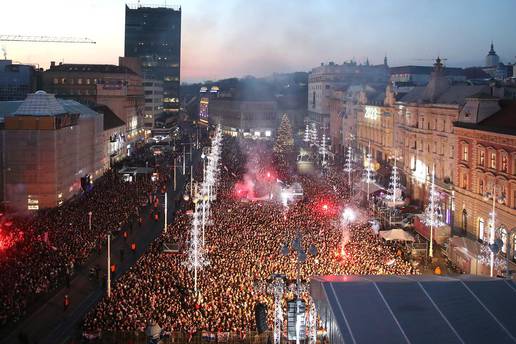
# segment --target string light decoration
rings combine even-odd
[[[194,200],[195,206],[192,221],[190,236],[190,242],[187,259],[184,263],[190,271],[194,271],[194,290],[197,295],[198,291],[198,274],[201,269],[210,263],[206,256],[205,247],[205,229],[207,224],[209,224],[210,210],[210,205],[212,201],[216,199],[216,188],[219,172],[218,168],[221,150],[222,138],[222,131],[220,125],[217,126],[215,135],[211,143],[211,148],[207,158],[209,163],[205,165],[203,173],[204,178],[200,187],[201,190],[200,197]]]
[[[317,312],[314,300],[312,299],[311,298],[310,307],[308,318],[308,327],[309,343],[312,344],[316,344],[317,342]]]
[[[353,154],[352,147],[348,145],[346,156],[344,167],[344,171],[347,173],[348,177],[348,186],[352,194],[353,186],[352,188],[351,178],[351,174],[353,170],[353,163],[352,158],[353,160]]]
[[[312,123],[311,126],[311,138],[310,136],[311,145],[317,146],[318,144],[318,134],[317,130],[316,123]]]
[[[425,209],[423,216],[423,222],[428,226],[430,226],[430,232],[429,255],[431,257],[433,257],[433,233],[434,227],[440,227],[445,224],[443,220],[443,215],[439,201],[439,194],[435,186],[435,165],[432,169],[432,175],[429,194],[429,203]]]
[[[371,184],[375,182],[374,173],[375,175],[372,164],[372,154],[369,152],[371,151],[370,147],[370,143],[369,141],[368,147],[368,151],[366,155],[364,170],[364,175],[363,180],[367,185],[367,195],[366,197],[369,202],[370,186]]]
[[[401,190],[399,173],[397,165],[397,158],[394,159],[394,164],[390,178],[389,188],[387,192],[386,199],[386,205],[390,208],[395,208],[399,206],[403,205],[402,193]]]
[[[309,143],[311,140],[311,130],[309,124],[306,124],[305,129],[303,140],[305,143]]]
[[[327,163],[327,162],[326,158],[328,153],[327,144],[327,138],[325,134],[323,134],[322,137],[321,145],[319,149],[319,153],[321,154],[322,158],[322,166],[325,167]]]
[[[204,248],[201,243],[200,235],[201,235],[199,227],[200,223],[200,206],[198,201],[196,199],[195,205],[190,236],[190,244],[188,252],[188,257],[186,263],[188,270],[194,272],[194,291],[196,295],[198,292],[198,271],[210,263],[205,256]]]

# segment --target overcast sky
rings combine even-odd
[[[382,63],[384,54],[388,55],[389,65],[422,64],[429,65],[438,54],[447,58],[447,66],[482,65],[492,39],[503,62],[514,62],[516,53],[516,0],[243,0],[166,0],[167,4],[181,4],[183,13],[182,34],[182,81],[195,81],[247,75],[263,76],[276,72],[307,71],[323,62],[334,61],[338,63],[354,58],[360,63],[368,57],[372,63]],[[0,5],[0,34],[14,34],[88,37],[97,42],[97,45],[0,42],[6,50],[8,59],[28,63],[35,63],[47,68],[51,60],[73,63],[117,63],[119,56],[123,55],[125,0],[1,0]],[[147,3],[165,4],[165,0],[148,0]]]

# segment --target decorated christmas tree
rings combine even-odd
[[[278,154],[289,154],[293,152],[294,148],[294,141],[292,132],[292,128],[288,118],[287,114],[284,114],[279,128],[278,127],[276,142],[274,146],[274,151]]]

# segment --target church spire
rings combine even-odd
[[[384,66],[387,67],[388,65],[387,56],[385,53],[384,60]]]
[[[496,54],[494,50],[494,45],[492,40],[491,42],[489,54]]]

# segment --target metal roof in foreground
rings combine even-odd
[[[516,343],[516,285],[514,281],[469,275],[453,276],[324,276],[311,278],[311,293],[316,303],[320,315],[332,343]]]

